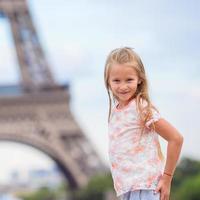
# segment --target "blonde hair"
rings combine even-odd
[[[150,120],[152,118],[153,112],[152,114],[152,109],[158,110],[152,105],[149,95],[148,90],[148,84],[144,66],[141,59],[138,55],[132,48],[128,47],[121,47],[123,48],[118,48],[111,51],[107,58],[105,65],[104,76],[105,85],[106,87],[109,98],[109,108],[108,123],[110,120],[111,114],[112,102],[116,102],[117,98],[114,96],[110,87],[109,81],[109,77],[110,69],[113,64],[124,64],[128,66],[132,67],[136,70],[138,77],[140,81],[137,88],[136,92],[132,98],[132,99],[135,98],[136,102],[136,107],[138,111],[139,116],[141,123],[141,127],[142,129],[141,134],[144,131],[146,122]],[[151,129],[155,130],[154,122],[151,128]],[[144,107],[144,101],[146,105]],[[160,154],[162,154],[160,150],[159,150]],[[158,149],[160,149],[160,148],[159,146]]]
[[[139,112],[139,114],[140,118],[143,123],[143,126],[152,116],[152,106],[148,92],[148,85],[145,70],[142,62],[139,56],[131,48],[127,47],[122,47],[124,48],[118,48],[113,50],[108,56],[106,61],[104,75],[105,85],[108,93],[109,99],[109,111],[108,122],[110,119],[112,104],[112,100],[115,102],[117,97],[113,96],[109,83],[109,75],[111,66],[116,63],[120,64],[124,64],[134,68],[136,70],[138,77],[140,81],[140,84],[138,84],[137,90],[133,97],[131,98],[136,98],[136,105]],[[143,107],[143,103],[144,99],[145,100],[147,104],[144,109]],[[111,97],[112,94],[112,98]]]

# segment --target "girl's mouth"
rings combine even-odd
[[[122,95],[125,95],[129,93],[130,92],[123,92],[118,94]]]

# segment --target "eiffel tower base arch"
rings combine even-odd
[[[98,155],[94,150],[90,142],[85,136],[76,122],[71,113],[69,106],[69,95],[66,89],[56,89],[58,90],[43,91],[39,93],[26,93],[10,97],[8,96],[1,96],[0,99],[0,141],[12,141],[26,144],[36,148],[45,153],[55,161],[63,173],[69,185],[70,190],[74,190],[86,186],[90,178],[95,175],[104,173],[108,170],[104,163],[100,160]]]

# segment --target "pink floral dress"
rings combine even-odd
[[[111,119],[108,125],[109,137],[109,151],[110,167],[113,180],[114,186],[117,196],[119,196],[126,192],[141,189],[155,189],[160,178],[162,174],[164,165],[164,161],[159,155],[158,147],[159,143],[158,135],[155,131],[150,131],[149,126],[152,122],[158,121],[161,117],[157,111],[153,110],[153,117],[145,124],[146,126],[145,130],[141,137],[141,129],[139,125],[139,121],[135,100],[131,100],[127,106],[122,109],[118,109],[116,106],[112,109],[111,115]]]

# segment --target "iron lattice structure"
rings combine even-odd
[[[53,77],[42,49],[30,14],[26,0],[0,0],[0,16],[7,18],[10,24],[21,74],[21,83],[17,86],[0,86],[0,140],[5,140],[14,141],[30,145],[48,154],[58,165],[64,174],[70,187],[74,189],[85,185],[91,176],[107,171],[107,167],[103,163],[94,149],[91,143],[84,134],[70,111],[70,104],[69,85],[61,85],[57,84]]]

